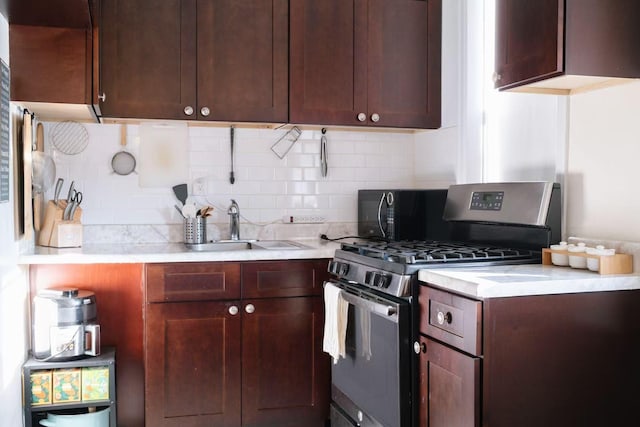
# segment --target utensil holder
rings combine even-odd
[[[184,223],[184,233],[185,243],[190,244],[199,244],[206,243],[206,217],[199,216],[197,217],[191,217],[185,218]]]

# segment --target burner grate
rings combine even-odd
[[[504,248],[481,245],[477,246],[469,244],[433,241],[406,241],[402,242],[381,242],[342,244],[342,249],[354,253],[370,258],[405,264],[426,264],[466,262],[486,262],[514,260],[521,259],[526,261],[537,257],[533,251],[522,249]]]

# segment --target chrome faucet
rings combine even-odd
[[[240,216],[239,206],[235,200],[231,198],[231,204],[228,209],[228,214],[230,217],[230,240],[240,240],[240,224],[239,220]]]

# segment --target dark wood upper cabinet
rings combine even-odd
[[[264,122],[286,122],[288,105],[287,90],[288,9],[286,0],[263,0],[248,2],[225,0],[169,0],[158,3],[148,0],[103,0],[101,60],[101,89],[107,98],[101,103],[104,116],[115,117]]]
[[[441,0],[328,0],[320,2],[312,0],[290,0],[290,122],[298,123],[417,128],[436,128],[440,126],[441,99],[441,33],[442,11]]]
[[[101,103],[103,117],[118,117],[172,119],[193,119],[196,115],[187,116],[183,110],[190,106],[195,112],[196,104],[196,1],[169,0],[160,2],[151,2],[147,0],[102,0],[101,52],[101,78],[100,87],[106,98]]]
[[[96,120],[100,114],[98,102],[98,40],[99,8],[97,0],[76,0],[67,2],[9,2],[9,47],[11,74],[11,99],[32,111],[41,120]],[[61,9],[53,9],[57,4]]]
[[[85,29],[91,27],[91,14],[89,8],[89,4],[94,0],[33,0],[29,1],[19,0],[3,0],[8,2],[8,12],[7,16],[10,24],[23,25],[55,27],[74,28],[81,28]]]
[[[494,83],[498,89],[514,89],[519,91],[561,94],[568,94],[618,83],[623,79],[640,77],[640,56],[637,52],[640,35],[640,3],[635,0],[540,0],[535,2],[524,0],[496,0],[496,46]]]

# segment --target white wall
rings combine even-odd
[[[494,0],[477,1],[451,0],[443,3],[443,126],[440,130],[423,132],[416,135],[416,154],[415,159],[416,181],[421,184],[533,180],[551,180],[562,181],[565,167],[567,101],[564,97],[501,92],[494,89],[492,79],[494,67]]]
[[[27,316],[28,311],[27,296],[26,274],[24,270],[16,265],[20,242],[14,238],[14,229],[13,206],[15,195],[13,191],[13,170],[11,170],[10,199],[8,203],[0,203],[0,267],[0,426],[22,426],[21,366],[26,357],[28,335]],[[5,18],[0,14],[0,56],[7,64],[9,61],[8,24]],[[11,153],[12,160],[16,153]]]
[[[572,96],[570,100],[570,124],[568,157],[567,210],[569,235],[640,242],[640,192],[638,188],[640,181],[640,81],[628,84]]]
[[[195,198],[200,203],[212,203],[216,208],[211,223],[228,223],[227,208],[231,198],[237,200],[243,216],[252,222],[265,223],[282,220],[284,215],[322,215],[330,222],[355,222],[357,210],[357,189],[362,188],[411,188],[414,183],[414,137],[412,133],[383,132],[335,131],[328,127],[328,177],[321,177],[319,151],[321,134],[319,130],[306,130],[282,161],[269,148],[285,131],[279,130],[235,128],[235,185],[229,183],[230,160],[229,128],[189,127],[188,147],[189,155],[189,190],[195,180],[205,183],[207,196]],[[173,207],[176,202],[170,185],[157,188],[140,187],[138,174],[123,176],[112,174],[111,157],[120,150],[120,125],[106,124],[88,124],[89,140],[87,148],[79,155],[65,155],[54,149],[50,137],[56,123],[45,123],[45,146],[54,158],[59,176],[65,179],[62,196],[66,197],[68,185],[73,179],[77,189],[83,192],[83,223],[88,225],[107,224],[180,224],[182,219]],[[128,134],[127,150],[137,156],[140,143],[138,136],[140,126],[131,124],[127,126]],[[53,191],[48,190],[47,196],[52,199]]]

